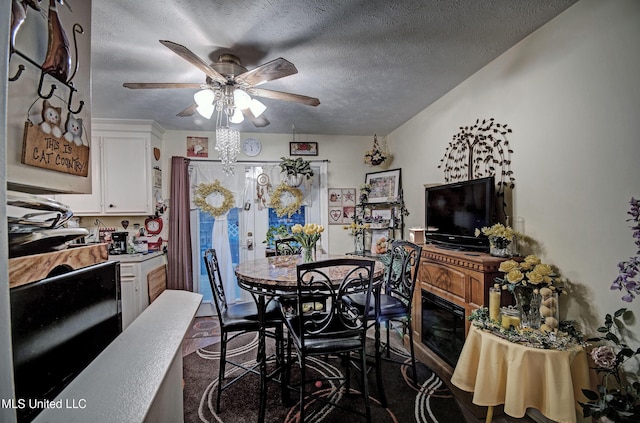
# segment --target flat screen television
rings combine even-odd
[[[484,178],[429,187],[425,188],[425,205],[426,241],[446,248],[477,251],[489,251],[489,240],[485,236],[475,237],[475,229],[493,225],[499,221],[496,211],[496,194],[494,176]]]
[[[15,405],[19,423],[30,421],[41,411],[40,404],[46,400],[52,400],[92,361],[122,332],[122,323],[119,262],[109,261],[82,268],[10,289],[10,299],[12,326],[12,342],[16,401]]]

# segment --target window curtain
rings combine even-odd
[[[190,234],[190,189],[189,166],[190,160],[183,157],[173,156],[171,163],[171,179],[169,213],[169,238],[167,259],[168,263],[168,272],[167,289],[193,291],[193,281],[192,252]]]
[[[229,175],[225,173],[222,165],[218,163],[202,162],[193,161],[191,165],[193,171],[191,172],[192,204],[193,208],[193,191],[201,184],[208,184],[219,181],[222,186],[232,192],[234,197],[234,203],[233,207],[241,207],[243,203],[244,185],[244,167],[239,165],[235,166],[234,170],[234,174]],[[236,281],[233,266],[231,247],[229,242],[227,213],[215,217],[215,219],[212,231],[212,245],[207,247],[215,249],[219,261],[220,273],[224,289],[228,293],[235,292]],[[222,197],[213,195],[206,199],[207,203],[215,207],[221,206]],[[226,301],[232,304],[235,300],[234,296],[228,296]]]

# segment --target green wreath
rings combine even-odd
[[[219,180],[217,180],[212,183],[207,184],[203,183],[198,185],[195,190],[195,195],[194,204],[202,210],[215,217],[221,216],[228,212],[232,208],[234,207],[235,202],[233,193],[229,190],[221,185]],[[219,207],[214,207],[206,201],[206,198],[213,193],[220,193],[224,198],[222,205]]]
[[[298,188],[289,186],[283,183],[276,188],[271,195],[271,202],[270,206],[275,209],[275,212],[278,217],[282,217],[286,214],[289,219],[302,206],[303,198],[303,192]],[[282,195],[286,192],[290,193],[294,197],[294,201],[286,205],[282,205]]]

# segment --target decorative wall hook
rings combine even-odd
[[[57,85],[53,84],[51,85],[51,89],[48,95],[43,95],[42,90],[44,79],[45,73],[41,71],[40,78],[38,88],[38,94],[40,98],[44,99],[48,99],[52,97],[54,92],[57,88]]]
[[[21,64],[20,64],[16,73],[13,77],[9,77],[9,81],[12,82],[18,80],[22,73],[25,69],[25,66]]]
[[[71,89],[67,105],[67,109],[70,113],[75,114],[79,114],[82,109],[85,103],[81,100],[79,103],[79,108],[78,106],[77,110],[73,110],[72,111],[71,106],[73,95],[76,90],[75,88],[71,87],[70,86]]]

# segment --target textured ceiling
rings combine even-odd
[[[573,4],[577,0],[330,0],[93,0],[92,29],[92,116],[98,118],[153,119],[166,129],[214,130],[215,119],[207,120],[199,116],[177,117],[177,113],[193,103],[194,89],[131,90],[121,86],[126,82],[177,82],[204,83],[205,77],[202,72],[159,43],[159,40],[169,40],[185,46],[208,63],[216,61],[221,52],[236,54],[248,69],[282,56],[297,66],[298,74],[266,83],[260,87],[319,98],[322,103],[316,107],[269,99],[259,99],[268,107],[265,114],[272,124],[258,129],[245,121],[238,129],[251,132],[290,133],[294,125],[297,133],[355,135],[388,134],[515,44]]]

